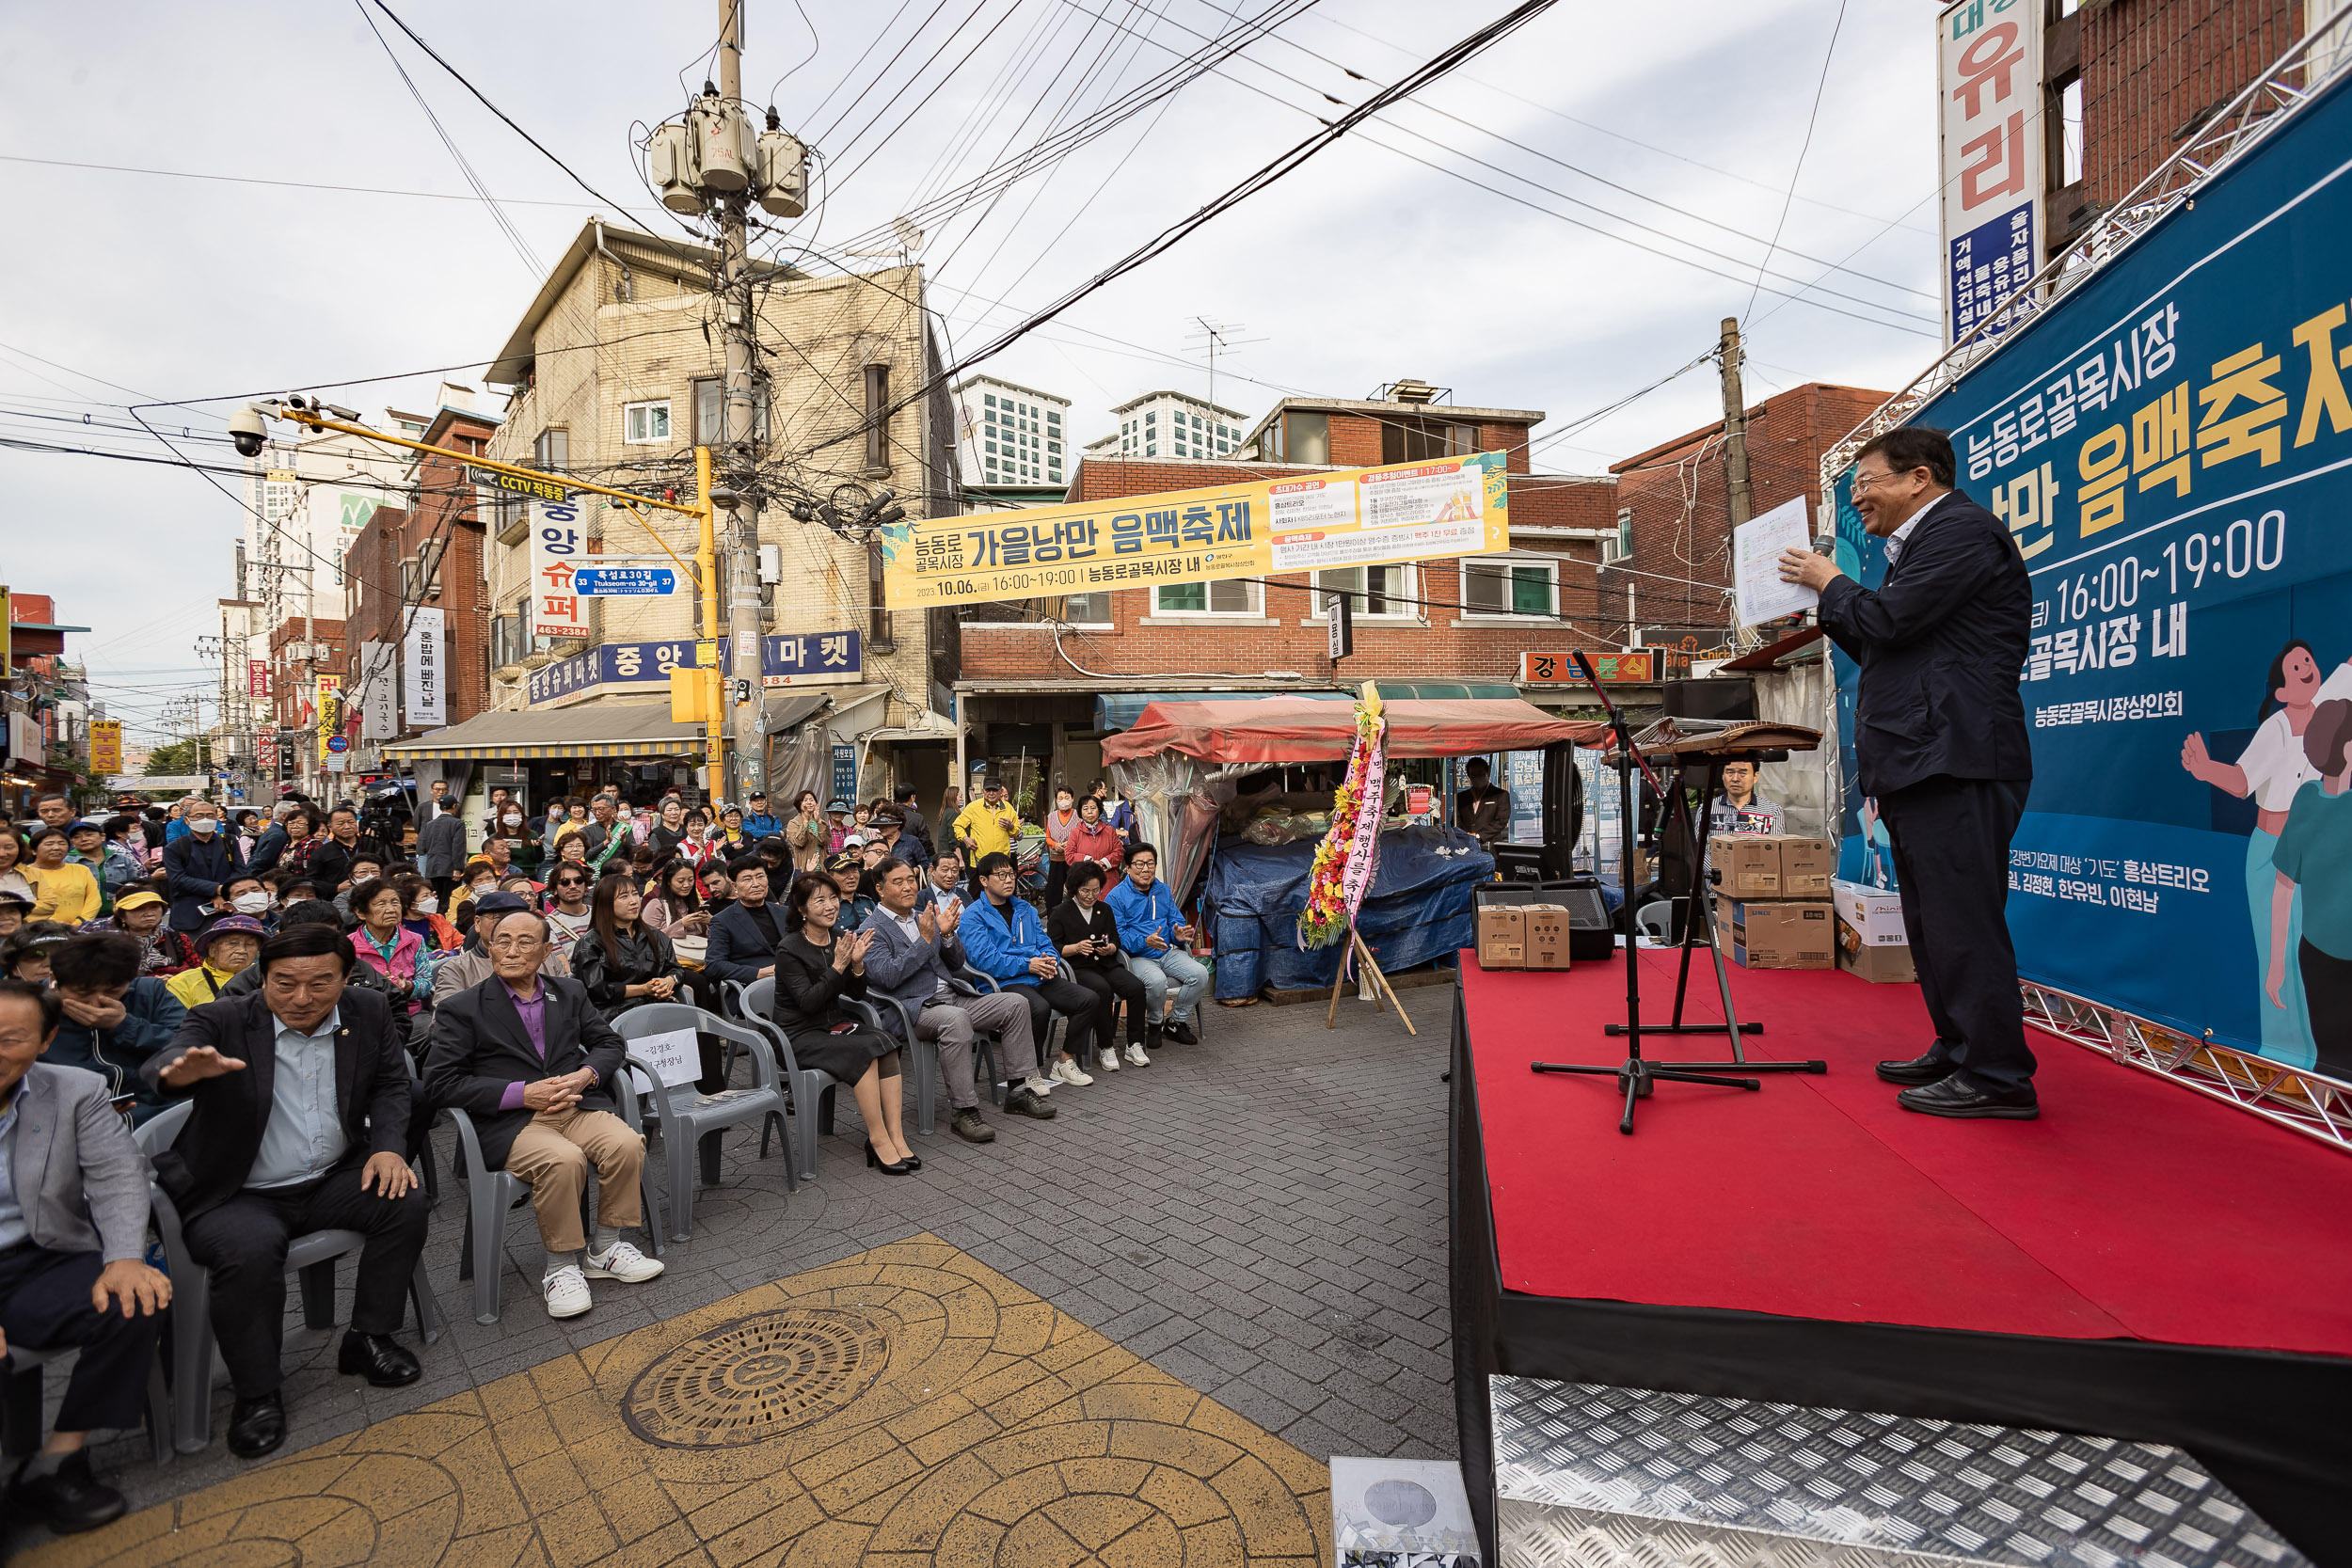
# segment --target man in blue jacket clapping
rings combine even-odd
[[[1034,909],[1015,895],[1018,876],[1012,858],[999,850],[979,857],[974,876],[982,895],[965,909],[959,928],[970,964],[995,978],[1003,989],[1024,997],[1030,1008],[1032,1039],[1041,1045],[1050,1038],[1051,1017],[1057,1012],[1071,1020],[1060,1054],[1049,1074],[1055,1081],[1084,1086],[1093,1080],[1078,1067],[1090,1042],[1092,1018],[1098,1006],[1096,993],[1061,973],[1056,950]]]
[[[1125,876],[1107,896],[1132,972],[1145,985],[1147,1013],[1152,1045],[1164,1038],[1185,1044],[1197,1043],[1195,1008],[1207,988],[1211,973],[1187,949],[1196,933],[1183,920],[1171,890],[1156,879],[1156,848],[1140,841],[1129,847],[1124,865]]]

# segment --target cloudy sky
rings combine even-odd
[[[370,1],[347,5],[131,6],[102,30],[67,7],[14,8],[0,24],[0,165],[18,234],[0,261],[11,307],[0,330],[0,581],[56,596],[97,689],[139,735],[176,691],[217,688],[196,647],[230,590],[241,508],[139,429],[132,404],[198,462],[230,463],[221,419],[241,396],[314,387],[355,407],[427,404],[443,367],[460,380],[500,347],[550,262],[589,213],[664,226],[638,177],[631,125],[675,115],[709,69],[716,6],[387,0],[397,16],[593,188],[628,210],[615,214],[482,105]],[[1456,402],[1545,409],[1537,467],[1586,473],[1717,416],[1713,369],[1704,365],[1601,420],[1579,422],[1705,353],[1728,313],[1748,324],[1751,398],[1813,379],[1893,389],[1936,353],[1932,8],[1813,0],[1614,8],[1568,1],[991,361],[991,372],[1072,397],[1078,442],[1110,432],[1109,406],[1154,387],[1207,391],[1195,317],[1237,325],[1216,395],[1254,417],[1285,392],[1358,396],[1406,375],[1454,388]],[[1364,99],[1510,8],[1369,0],[749,0],[744,87],[820,152],[824,203],[793,229],[836,264],[919,208],[936,301],[960,353],[1057,297]],[[1136,111],[991,198],[940,199],[1059,126]],[[1215,38],[1263,15],[1289,20],[1171,95],[1152,94]],[[24,444],[97,449],[159,464],[25,450]]]

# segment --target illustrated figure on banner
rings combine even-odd
[[[2282,1006],[2289,973],[2301,980],[2304,1028],[2314,1042],[2315,1067],[2335,1077],[2352,1079],[2352,700],[2331,696],[2315,705],[2304,732],[2301,750],[2319,778],[2299,787],[2273,850],[2274,880],[2269,925],[2270,944],[2264,991],[2271,1005]]]
[[[2295,960],[2303,941],[2303,897],[2291,894],[2282,925],[2274,918],[2280,880],[2273,860],[2299,793],[2323,776],[2306,752],[2305,738],[2319,704],[2332,697],[2352,697],[2352,661],[2322,680],[2320,661],[2308,641],[2289,640],[2271,663],[2257,713],[2258,730],[2233,764],[2211,757],[2201,732],[2191,732],[2182,744],[2182,765],[2194,778],[2238,799],[2252,798],[2257,810],[2245,862],[2247,895],[2254,937],[2262,1054],[2293,1067],[2316,1066],[2317,1050],[2299,965]],[[2279,962],[2285,962],[2284,978],[2274,994],[2268,981]]]

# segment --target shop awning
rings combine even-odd
[[[705,746],[703,725],[672,721],[667,701],[645,704],[595,703],[561,709],[494,711],[410,740],[385,745],[385,758],[416,761],[485,760],[555,758],[645,758],[681,756],[701,752]]]
[[[1248,693],[1198,692],[1107,693],[1096,696],[1096,728],[1104,733],[1132,729],[1147,705],[1155,703],[1182,703],[1260,700]],[[1514,700],[1520,695],[1517,687],[1508,683],[1382,682],[1378,682],[1384,699],[1422,700],[1471,699]],[[1284,689],[1265,690],[1259,698],[1288,698],[1352,703],[1356,698],[1353,690],[1303,690]]]
[[[1355,712],[1300,696],[1259,701],[1171,702],[1152,705],[1134,727],[1103,742],[1104,761],[1119,762],[1172,752],[1216,763],[1294,763],[1345,760],[1355,738]],[[1600,745],[1610,734],[1606,724],[1564,721],[1520,699],[1391,700],[1383,686],[1384,709],[1390,725],[1385,748],[1390,758],[1462,756],[1505,751],[1536,750],[1556,742]]]
[[[763,705],[767,732],[772,736],[795,728],[824,706],[834,691],[821,689],[794,690],[782,695],[766,698]]]

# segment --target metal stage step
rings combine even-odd
[[[1946,1568],[1957,1563],[2037,1568],[2306,1568],[2308,1560],[2182,1449],[2108,1438],[1502,1376],[1489,1378],[1494,1434],[1498,1548],[1502,1568]]]

